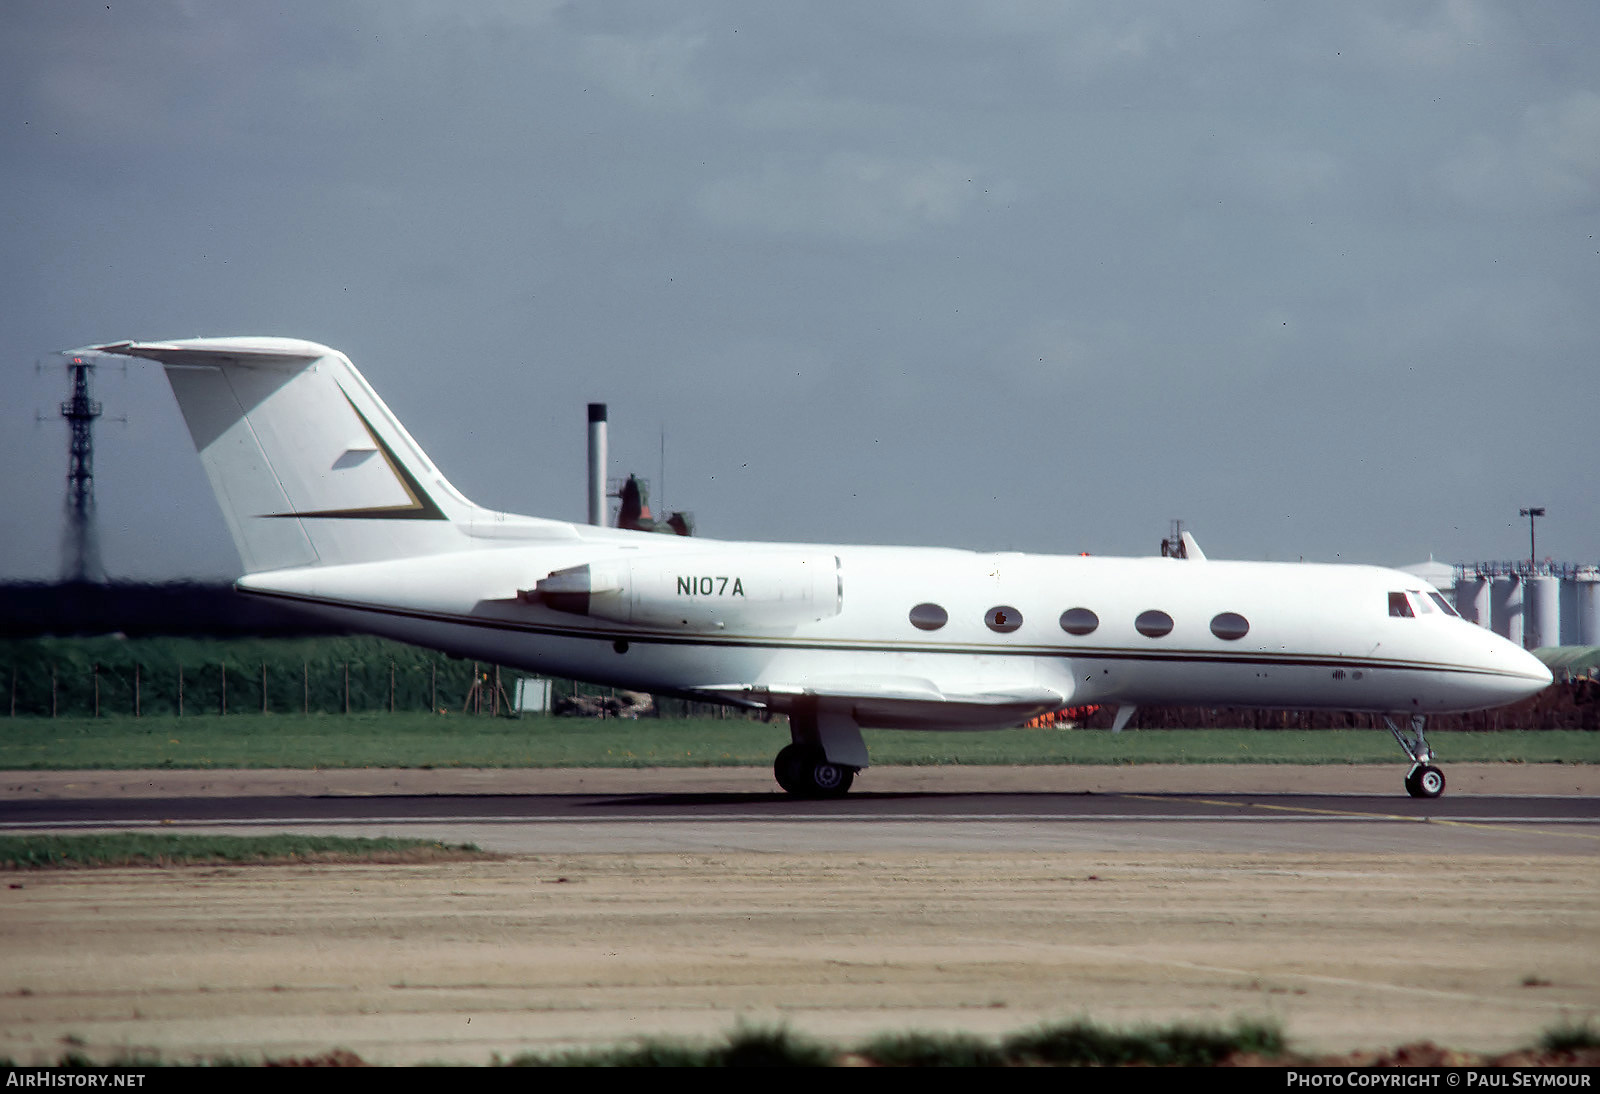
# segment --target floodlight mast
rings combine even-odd
[[[1537,559],[1535,535],[1535,518],[1544,516],[1546,512],[1545,507],[1529,507],[1519,509],[1519,515],[1528,517],[1530,526],[1530,565],[1529,570],[1530,576],[1535,572],[1537,565]]]
[[[72,395],[60,404],[60,414],[69,424],[69,455],[65,576],[69,582],[94,582],[103,580],[96,536],[93,473],[93,423],[102,415],[102,405],[91,396],[90,375],[95,363],[73,355],[68,366],[72,384]]]

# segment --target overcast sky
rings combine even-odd
[[[1600,557],[1596,384],[1600,371],[1600,3],[1508,2],[904,3],[162,2],[43,0],[0,6],[1,459],[0,578],[53,578],[59,571],[67,433],[55,412],[67,382],[54,351],[101,341],[263,333],[308,338],[345,350],[454,483],[481,505],[583,520],[586,402],[610,404],[613,476],[637,471],[714,538],[931,544],[1066,553],[1150,554],[1179,517],[1212,557],[1406,562],[1527,556],[1526,505],[1545,505],[1538,553],[1587,562]],[[96,475],[105,564],[113,577],[235,576],[240,566],[159,368],[145,363],[97,377],[108,420],[98,425]]]

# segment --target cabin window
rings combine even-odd
[[[1389,612],[1390,617],[1399,618],[1410,618],[1414,616],[1412,608],[1404,592],[1390,592],[1388,596]]]
[[[1453,617],[1460,618],[1459,613],[1437,591],[1429,591],[1427,595],[1446,615]]]
[[[1151,638],[1161,637],[1171,632],[1174,626],[1174,621],[1167,613],[1157,610],[1148,610],[1140,614],[1136,619],[1135,624],[1136,628],[1141,634]]]
[[[1213,634],[1220,639],[1231,641],[1237,640],[1245,636],[1249,629],[1249,623],[1242,615],[1232,612],[1225,612],[1217,615],[1211,620],[1210,627]]]
[[[921,603],[910,609],[909,619],[913,626],[921,630],[928,631],[936,630],[944,626],[948,620],[948,614],[945,609],[935,603]]]
[[[1060,618],[1060,626],[1065,632],[1077,636],[1087,635],[1097,629],[1099,622],[1097,615],[1087,608],[1077,607],[1063,612]]]
[[[1018,629],[1022,624],[1022,615],[1016,608],[1009,606],[996,606],[987,612],[985,618],[985,624],[992,630],[999,633],[1009,633]]]

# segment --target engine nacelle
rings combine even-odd
[[[842,584],[837,556],[820,553],[690,553],[661,555],[621,556],[553,572],[522,597],[560,611],[632,625],[698,629],[790,627],[834,616],[842,606]]]

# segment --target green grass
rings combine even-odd
[[[1292,1052],[1276,1023],[1244,1019],[1224,1028],[1177,1024],[1120,1030],[1084,1020],[1048,1025],[995,1040],[963,1033],[901,1033],[880,1035],[851,1048],[794,1034],[785,1028],[737,1028],[720,1041],[708,1043],[681,1039],[647,1039],[628,1045],[550,1053],[525,1053],[499,1065],[521,1067],[814,1067],[872,1065],[898,1067],[1093,1066],[1215,1066],[1239,1055],[1291,1066],[1330,1066],[1334,1062]],[[1548,1031],[1530,1051],[1563,1053],[1594,1050],[1600,1041],[1588,1026],[1562,1026]],[[300,1059],[259,1061],[221,1056],[191,1060],[194,1067],[251,1066],[262,1062],[357,1066],[364,1062],[347,1050],[338,1049]],[[152,1067],[177,1065],[150,1052],[131,1053],[97,1064],[76,1047],[59,1058],[58,1067]],[[1496,1057],[1484,1057],[1477,1066],[1502,1066]],[[18,1067],[14,1060],[0,1057],[0,1067]]]
[[[373,861],[433,861],[482,855],[476,846],[415,839],[322,837],[295,835],[250,837],[162,834],[113,834],[70,836],[0,836],[0,870],[126,866],[168,866],[230,863],[243,864]]]
[[[1042,1027],[995,1042],[973,1035],[916,1033],[883,1035],[849,1050],[803,1038],[783,1029],[738,1029],[721,1043],[704,1045],[672,1040],[649,1040],[638,1045],[546,1055],[530,1054],[513,1058],[511,1066],[832,1067],[848,1056],[882,1066],[922,1067],[1063,1066],[1153,1065],[1158,1066],[1211,1066],[1237,1052],[1271,1057],[1286,1052],[1284,1037],[1275,1025],[1244,1021],[1227,1030],[1177,1025],[1117,1031],[1083,1020],[1068,1024]]]
[[[547,1055],[529,1054],[518,1056],[509,1062],[509,1066],[532,1067],[827,1067],[835,1062],[839,1050],[780,1028],[772,1029],[740,1027],[721,1043],[706,1045],[667,1039],[650,1039],[631,1046],[571,1051]]]
[[[869,731],[866,735],[875,764],[1106,764],[1173,763],[1342,764],[1403,762],[1399,748],[1387,730],[1256,730],[1252,729],[1130,730],[1115,735],[1106,730],[1021,729],[969,734]],[[1533,731],[1434,733],[1427,739],[1444,760],[1457,762],[1600,763],[1600,733],[1558,731]]]
[[[858,1051],[858,1055],[881,1066],[894,1067],[1002,1067],[1007,1061],[1004,1049],[987,1039],[967,1034],[910,1032],[882,1035],[864,1044]]]
[[[531,717],[520,719],[447,715],[445,714],[271,715],[96,719],[16,719],[0,721],[0,769],[155,768],[469,767],[682,766],[766,764],[788,738],[786,726],[739,719],[653,719],[633,721]]]
[[[788,739],[786,722],[706,718],[619,720],[535,717],[517,719],[416,713],[344,715],[282,714],[228,716],[0,719],[0,770],[178,768],[541,767],[766,766]],[[1402,755],[1389,734],[1381,730],[1132,730],[1117,735],[1101,730],[1018,729],[989,732],[865,732],[875,765],[1225,763],[1399,763]],[[1444,762],[1600,763],[1600,734],[1568,730],[1436,733],[1429,738]]]
[[[1109,1030],[1086,1020],[1048,1028],[1007,1038],[1001,1050],[1009,1063],[1067,1066],[1117,1066],[1140,1065],[1188,1067],[1212,1066],[1236,1052],[1275,1057],[1286,1052],[1285,1040],[1276,1025],[1244,1021],[1227,1030],[1179,1025],[1164,1027],[1146,1027],[1128,1031]]]
[[[1600,1049],[1600,1034],[1586,1021],[1574,1023],[1570,1021],[1547,1030],[1540,1039],[1539,1047],[1547,1051],[1556,1052],[1570,1052],[1584,1050]]]

